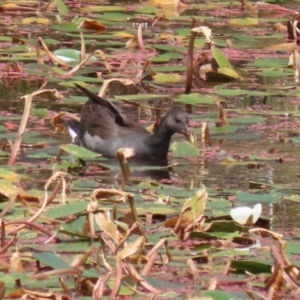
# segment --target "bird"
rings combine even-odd
[[[134,153],[134,158],[140,158],[150,160],[165,160],[167,157],[172,136],[176,133],[183,134],[193,144],[193,136],[190,127],[189,115],[181,109],[175,108],[169,111],[162,119],[159,125],[157,125],[152,134],[139,123],[131,120],[124,116],[116,106],[107,100],[98,96],[82,86],[75,83],[73,84],[88,97],[87,102],[83,105],[80,122],[76,121],[69,121],[69,133],[74,143],[87,149],[100,154],[105,157],[114,157],[117,151],[121,148],[132,148]]]

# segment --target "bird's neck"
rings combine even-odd
[[[165,148],[169,149],[169,145],[172,137],[174,133],[172,129],[171,131],[164,123],[164,119],[161,124],[155,129],[154,133],[149,136],[147,141],[149,145],[149,146]]]

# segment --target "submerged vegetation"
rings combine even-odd
[[[185,1],[169,0],[92,2],[80,1],[12,1],[0,1],[2,15],[0,41],[0,105],[1,109],[0,122],[0,214],[1,236],[0,261],[0,299],[295,299],[299,293],[299,201],[299,86],[300,57],[297,44],[299,14],[293,10],[300,1],[286,1],[285,7],[272,3],[241,1]],[[173,107],[179,107],[189,113],[193,135],[189,143],[179,136],[175,137],[170,148],[168,164],[137,162],[131,149],[118,149],[115,159],[105,159],[99,154],[71,143],[65,126],[69,120],[80,121],[80,109],[87,99],[76,92],[75,84],[83,86],[124,110],[129,117],[143,124],[151,132],[159,125],[163,115]]]

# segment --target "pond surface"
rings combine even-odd
[[[121,107],[123,112],[131,118],[149,125],[155,123],[155,113],[149,114],[149,109],[121,102],[127,100],[162,109],[162,115],[173,106],[189,109],[192,127],[197,138],[198,155],[189,155],[189,152],[177,154],[173,147],[185,142],[181,136],[175,136],[168,162],[172,169],[150,170],[144,166],[137,167],[132,163],[132,177],[125,189],[136,193],[144,188],[156,190],[149,182],[158,182],[165,197],[170,188],[170,195],[186,198],[204,185],[210,196],[225,204],[210,209],[209,215],[228,215],[230,206],[253,205],[259,202],[263,203],[263,215],[270,220],[270,229],[286,234],[299,227],[300,203],[300,187],[299,88],[294,78],[294,68],[287,68],[290,48],[277,46],[286,42],[287,33],[273,31],[273,25],[278,22],[286,23],[293,11],[299,7],[299,1],[265,1],[283,6],[291,12],[261,8],[254,12],[249,9],[243,10],[237,0],[230,9],[230,1],[188,1],[189,8],[180,13],[175,8],[159,8],[141,5],[139,1],[114,1],[105,3],[110,8],[97,11],[79,10],[88,5],[66,0],[71,12],[59,23],[56,18],[57,11],[44,12],[43,21],[37,19],[32,22],[27,18],[37,18],[33,9],[20,11],[8,10],[5,15],[6,25],[3,21],[0,26],[6,33],[0,35],[0,71],[2,83],[0,87],[0,141],[14,141],[23,113],[24,103],[19,97],[33,92],[42,86],[60,91],[66,98],[61,101],[51,101],[39,95],[33,102],[30,118],[22,142],[33,146],[21,149],[14,166],[7,168],[6,165],[10,151],[7,146],[0,154],[2,167],[29,177],[20,184],[26,190],[42,190],[45,183],[52,174],[53,170],[70,170],[70,166],[77,161],[76,156],[67,153],[62,156],[62,161],[52,163],[62,144],[71,143],[67,131],[56,132],[53,123],[54,116],[61,111],[79,113],[85,97],[73,86],[73,82],[84,84],[94,92],[98,92],[105,79],[124,78],[134,80],[147,60],[152,60],[151,70],[162,77],[147,79],[133,87],[118,84],[110,87],[106,92],[106,97]],[[191,20],[195,15],[199,26],[207,26],[211,28],[214,43],[228,59],[241,79],[224,83],[208,82],[204,84],[194,81],[191,98],[184,94],[186,81],[186,66]],[[113,69],[109,73],[102,56],[97,63],[87,65],[71,76],[64,77],[60,75],[70,70],[57,65],[42,53],[45,64],[37,63],[35,48],[38,37],[42,36],[50,51],[70,48],[81,51],[80,32],[84,32],[87,53],[100,49],[105,52],[107,61]],[[119,170],[117,161],[97,161],[102,167],[95,167],[89,159],[86,173],[80,174],[72,170],[73,181],[70,198],[78,191],[85,196],[96,187],[117,187],[115,177]],[[102,33],[76,28],[87,16],[106,26],[107,30]],[[222,101],[229,125],[217,128],[218,115],[216,101]],[[211,147],[204,147],[201,139],[203,122],[207,122],[210,130]],[[195,42],[194,57],[201,52],[206,44],[203,35],[199,34]],[[140,50],[138,38],[134,38],[138,24],[143,24],[142,34],[145,50]],[[24,39],[26,43],[13,44],[10,39],[14,36]],[[19,63],[19,68],[6,70],[8,62]],[[125,47],[128,39],[133,39],[133,50]],[[36,143],[45,142],[44,148],[35,148]],[[228,38],[232,42],[233,48],[226,46]],[[239,19],[246,19],[246,25],[239,24]],[[89,5],[97,5],[100,1],[89,1]]]

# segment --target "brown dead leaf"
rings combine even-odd
[[[12,36],[11,39],[12,39],[12,43],[17,44],[23,45],[28,43],[27,42],[27,41],[18,37],[14,36]]]
[[[19,251],[17,249],[16,252],[14,252],[10,261],[9,266],[8,272],[11,273],[22,273],[24,272],[23,265],[21,259],[21,255]]]
[[[146,242],[144,237],[142,236],[141,236],[134,242],[125,246],[117,255],[117,258],[122,260],[127,258],[133,255],[141,255],[142,251],[143,253],[144,247]]]
[[[183,3],[179,0],[150,0],[149,3],[151,3],[155,5],[164,6],[168,6],[183,7],[187,7],[189,6]]]
[[[118,150],[115,155],[119,163],[121,171],[122,179],[121,186],[121,190],[123,190],[129,179],[130,173],[130,169],[129,164],[127,159],[134,156],[134,150],[130,148],[122,148]]]
[[[80,118],[76,115],[71,113],[65,112],[63,111],[54,116],[54,117],[52,121],[56,131],[61,132],[64,130],[64,124],[63,126],[64,120],[68,119],[73,120],[79,122],[80,122]]]
[[[114,189],[95,189],[91,195],[92,198],[103,201],[107,201],[115,203],[121,202],[125,203],[128,197],[133,197],[133,194],[118,190]]]
[[[273,30],[277,32],[281,32],[286,33],[287,31],[287,26],[281,23],[277,23],[273,25]]]
[[[7,4],[0,5],[0,12],[2,12],[8,10],[21,10],[22,8],[22,7],[15,3],[5,3]]]
[[[113,222],[108,218],[106,214],[102,213],[99,213],[95,215],[95,219],[98,225],[110,238],[114,240],[116,244],[119,244],[123,237]]]
[[[126,46],[125,47],[130,50],[132,51],[136,48],[138,44],[138,40],[137,36],[133,36],[126,42]]]
[[[209,128],[207,124],[207,122],[203,122],[202,127],[202,145],[206,146],[207,147],[211,146],[211,141],[210,137]]]
[[[227,126],[229,125],[229,121],[228,120],[227,115],[223,108],[223,103],[222,101],[218,101],[216,102],[218,109],[218,118],[217,125],[218,127]]]
[[[76,27],[79,28],[83,28],[96,31],[96,33],[102,33],[106,31],[107,29],[107,27],[105,25],[101,24],[94,20],[84,20]]]

